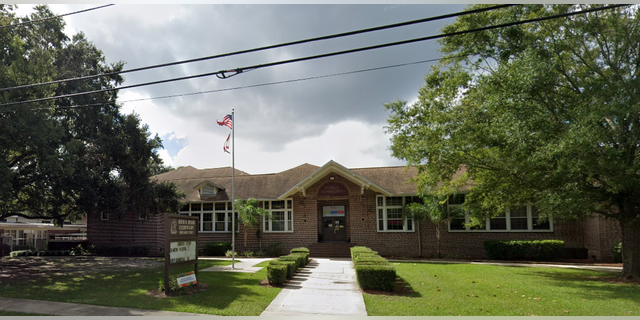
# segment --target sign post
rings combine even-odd
[[[181,279],[182,284],[189,283],[196,283],[198,272],[198,257],[197,253],[198,231],[198,217],[193,217],[178,215],[173,215],[167,214],[165,218],[165,294],[168,296],[172,294],[170,286],[169,270],[176,267],[193,264],[195,269],[195,273],[186,277],[188,279]]]

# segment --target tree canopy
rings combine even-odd
[[[176,212],[179,207],[179,194],[175,185],[156,183],[149,178],[164,168],[156,150],[163,147],[158,135],[152,137],[146,125],[142,125],[137,115],[123,115],[116,101],[117,91],[99,93],[10,106],[0,107],[0,218],[12,216],[51,218],[61,225],[66,218],[73,221],[87,214],[99,214],[104,212],[120,216],[127,211],[151,213],[160,212]],[[0,39],[0,89],[67,78],[122,71],[123,62],[107,64],[102,53],[81,32],[69,39],[64,32],[64,21],[53,14],[47,6],[36,6],[30,17],[17,18],[12,5],[0,5]],[[114,88],[125,80],[117,73],[110,76],[21,89],[0,91],[0,104],[89,91]],[[54,18],[42,21],[34,21],[45,18]]]
[[[419,187],[425,192],[436,193],[439,186],[461,186],[473,180],[473,188],[467,193],[465,207],[472,216],[478,218],[500,214],[507,207],[525,203],[535,204],[544,217],[573,218],[595,213],[619,220],[623,236],[623,277],[640,279],[640,83],[638,77],[640,70],[640,22],[635,5],[544,21],[470,33],[441,39],[443,58],[427,75],[416,104],[399,101],[384,104],[391,113],[386,129],[392,136],[392,154],[419,168]],[[531,4],[463,16],[443,29],[447,33],[592,8],[602,5],[545,5]]]

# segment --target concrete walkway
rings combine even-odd
[[[355,270],[350,258],[313,258],[306,267],[300,270],[264,311],[260,316],[367,316],[362,294],[356,282]]]
[[[262,267],[253,267],[262,262],[274,259],[275,258],[251,258],[243,257],[240,259],[236,258],[233,269],[231,265],[223,266],[215,266],[204,269],[199,270],[199,272],[233,272],[254,273],[262,269]],[[231,260],[231,258],[217,258],[198,258],[201,260],[205,260],[209,259],[214,260]]]
[[[39,313],[58,316],[212,316],[205,314],[185,313],[179,312],[116,307],[110,307],[81,304],[58,302],[35,300],[16,299],[0,297],[0,310],[28,313]]]

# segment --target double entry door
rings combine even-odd
[[[345,217],[323,217],[323,242],[338,241],[346,241],[346,232]]]

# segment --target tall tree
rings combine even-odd
[[[597,213],[618,220],[622,231],[623,253],[623,278],[640,279],[640,118],[640,20],[636,5],[568,17],[444,38],[441,42],[444,58],[425,78],[427,84],[419,90],[419,101],[411,106],[401,100],[384,105],[392,112],[386,129],[392,134],[392,154],[420,167],[419,186],[425,192],[433,192],[441,181],[444,186],[473,181],[475,187],[467,194],[465,208],[477,219],[500,214],[506,207],[524,203],[536,204],[542,216],[559,218],[576,217]],[[592,8],[601,5],[521,5],[504,9],[460,17],[442,31],[452,32]],[[467,173],[455,175],[463,166]]]
[[[96,94],[77,96],[0,108],[0,218],[15,215],[30,217],[51,218],[61,225],[66,218],[73,221],[86,214],[98,214],[105,212],[120,216],[128,210],[148,213],[178,210],[180,196],[175,186],[159,184],[149,179],[161,161],[155,150],[162,147],[161,139],[152,136],[136,115],[122,115],[117,100],[117,90]],[[64,21],[59,18],[37,21],[55,16],[46,6],[36,6],[30,17],[17,18],[13,12],[14,6],[0,4],[0,23],[8,27],[0,28],[0,57],[3,62],[0,66],[0,87],[5,88],[60,79],[120,71],[123,66],[122,62],[106,65],[103,53],[80,33],[70,39],[63,33]],[[110,89],[123,82],[123,78],[117,74],[98,78],[0,92],[0,104],[95,90]],[[14,26],[7,25],[30,22]]]

